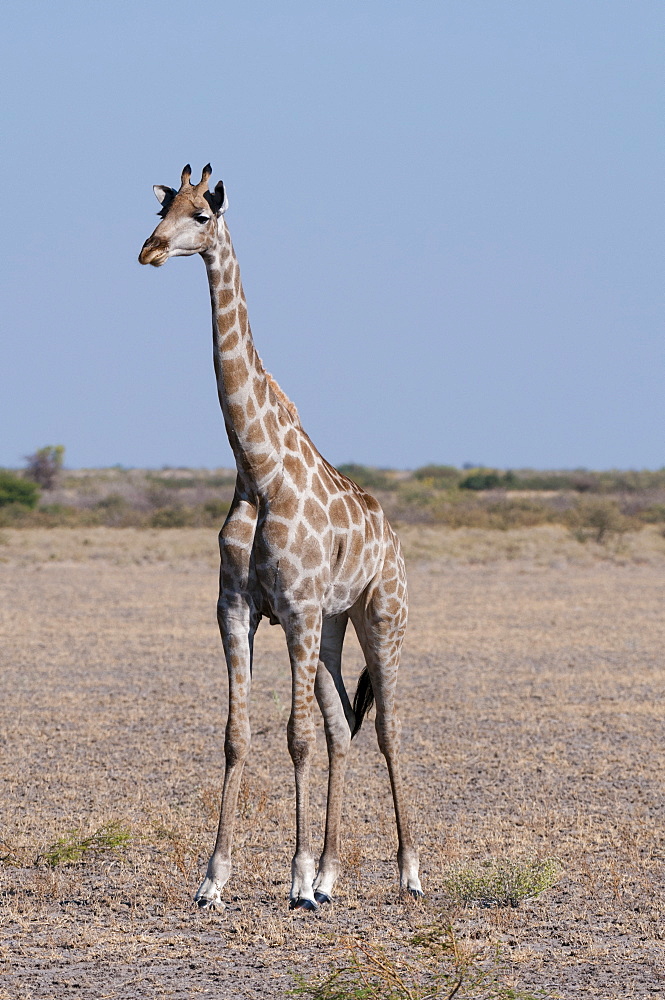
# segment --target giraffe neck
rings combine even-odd
[[[213,356],[219,398],[229,440],[243,485],[252,493],[261,494],[281,471],[285,448],[285,438],[290,428],[300,425],[295,409],[263,367],[253,342],[238,264],[224,218],[219,218],[217,243],[202,255],[206,265],[211,297],[213,332]]]

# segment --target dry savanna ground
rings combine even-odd
[[[226,684],[215,620],[217,538],[208,529],[4,529],[0,535],[2,679],[0,998],[282,997],[300,974],[310,981],[344,959],[348,940],[367,950],[381,946],[396,970],[415,963],[425,976],[435,961],[421,942],[436,920],[451,921],[459,954],[475,953],[478,967],[493,968],[494,987],[461,986],[456,997],[529,995],[558,997],[643,998],[665,995],[663,688],[665,537],[653,526],[608,545],[577,541],[561,526],[502,531],[411,526],[401,532],[409,560],[412,610],[400,681],[403,757],[421,848],[424,901],[402,900],[397,893],[394,828],[387,776],[369,723],[353,743],[345,815],[345,868],[334,903],[315,915],[287,910],[295,796],[285,736],[290,677],[281,630],[263,623],[258,633],[252,710],[253,748],[242,789],[234,867],[223,913],[198,912],[191,902],[213,840],[222,771]],[[452,905],[449,886],[455,866],[475,860],[557,858],[562,870],[556,886],[516,908]],[[320,726],[312,781],[316,843],[321,841],[327,759]],[[350,635],[344,667],[351,685],[363,664]],[[62,843],[82,846],[68,859]]]

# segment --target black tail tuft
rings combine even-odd
[[[353,703],[353,710],[355,717],[355,723],[351,734],[352,738],[358,733],[362,725],[363,720],[366,714],[372,706],[374,702],[374,694],[369,673],[366,666],[359,677]]]

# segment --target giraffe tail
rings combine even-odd
[[[374,701],[374,694],[368,669],[365,667],[359,678],[353,702],[353,709],[355,720],[351,735],[352,739],[358,733],[362,725],[363,720],[366,714],[372,706]]]

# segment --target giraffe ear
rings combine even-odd
[[[206,193],[205,197],[217,215],[220,215],[225,213],[228,207],[228,201],[225,190],[225,187],[222,181],[219,181],[212,193]]]
[[[176,195],[176,191],[171,187],[160,185],[154,185],[153,190],[157,199],[164,208],[167,208]]]

